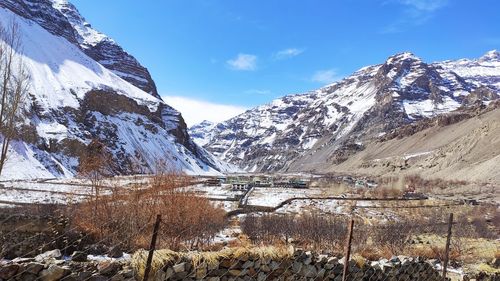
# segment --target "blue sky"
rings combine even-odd
[[[110,36],[149,69],[162,96],[183,113],[189,125],[205,118],[220,121],[247,108],[268,102],[279,96],[315,89],[341,78],[366,65],[381,63],[392,54],[405,51],[411,51],[426,61],[478,57],[490,50],[500,48],[500,0],[471,1],[467,0],[338,0],[254,0],[250,1],[196,0],[137,1],[133,0],[70,0],[96,29]]]

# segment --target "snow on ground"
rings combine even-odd
[[[13,179],[25,179],[48,178],[53,178],[55,173],[62,178],[67,178],[73,176],[72,172],[69,171],[62,165],[50,155],[46,152],[42,151],[35,147],[19,141],[12,141],[8,153],[8,157],[1,175],[0,180]],[[59,170],[55,171],[50,171],[45,164],[44,161],[58,166]]]
[[[235,240],[238,239],[238,235],[242,233],[241,227],[237,226],[231,226],[226,228],[217,234],[214,238],[213,242],[216,243],[220,243],[225,244]]]
[[[258,187],[253,189],[249,196],[248,201],[248,205],[259,206],[274,207],[278,206],[282,202],[292,198],[299,197],[308,197],[319,196],[323,194],[325,190],[317,188],[311,189],[304,189],[282,188],[260,188]]]
[[[277,213],[299,214],[306,212],[317,212],[335,214],[347,214],[349,209],[345,201],[334,200],[326,199],[321,200],[315,199],[302,199],[298,200],[295,200],[288,204],[276,210]]]
[[[26,190],[10,189],[0,188],[0,201],[5,202],[10,202],[23,204],[27,203],[48,204],[61,204],[72,203],[86,198],[86,196],[79,195],[73,194],[63,194],[42,190],[38,191],[34,190]]]
[[[92,189],[89,181],[84,179],[71,178],[69,179],[54,179],[32,180],[8,180],[0,181],[0,207],[11,207],[17,204],[26,204],[30,203],[41,204],[63,204],[81,201],[92,195]],[[233,191],[230,185],[216,186],[207,186],[200,184],[188,187],[187,190],[192,191],[201,196],[207,197],[216,206],[220,207],[226,211],[238,209],[239,199],[245,193],[242,191]],[[151,176],[137,175],[139,176],[120,176],[103,180],[102,184],[104,187],[101,191],[102,194],[108,194],[111,188],[117,187],[122,188],[127,188],[139,184],[146,184],[151,178]]]
[[[130,261],[132,257],[131,256],[130,254],[124,253],[123,252],[123,256],[119,258],[115,258],[109,257],[106,255],[87,255],[87,259],[90,261],[100,262],[103,261]]]

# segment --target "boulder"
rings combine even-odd
[[[0,267],[0,279],[8,280],[9,279],[16,275],[19,269],[19,265],[17,264],[9,264]]]
[[[79,251],[74,251],[72,255],[71,256],[71,260],[75,262],[85,262],[89,259],[87,259],[87,254],[83,252]]]
[[[44,265],[40,263],[32,262],[34,263],[28,263],[26,266],[26,272],[31,273],[37,275],[41,272],[40,271],[44,268]]]
[[[123,251],[119,246],[115,246],[111,248],[108,254],[109,257],[114,258],[119,258],[123,256]]]
[[[500,258],[494,258],[491,263],[491,266],[498,269],[499,267],[500,269]]]
[[[173,269],[175,273],[178,273],[186,271],[186,263],[182,262],[184,263],[180,263],[173,266]]]
[[[71,273],[70,270],[54,264],[49,266],[50,267],[46,269],[41,271],[40,276],[40,280],[45,281],[55,281],[59,280],[68,275]]]
[[[44,262],[53,259],[58,259],[62,257],[61,251],[59,249],[55,249],[55,250],[48,251],[36,256],[35,259],[35,261],[40,262]]]
[[[99,263],[97,268],[99,273],[99,274],[110,277],[111,276],[115,275],[121,268],[121,266],[119,263],[111,261],[104,261]]]
[[[37,281],[38,279],[38,275],[32,273],[26,272],[24,272],[17,277],[15,278],[19,281]]]

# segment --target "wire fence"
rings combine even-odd
[[[373,225],[356,216],[303,215],[299,216],[270,214],[248,215],[241,218],[239,227],[247,239],[246,244],[230,245],[216,251],[162,250],[166,243],[172,243],[172,239],[165,239],[163,235],[169,226],[161,215],[143,222],[136,232],[148,241],[142,241],[145,250],[127,248],[131,243],[127,240],[110,240],[108,236],[125,237],[119,234],[124,228],[112,221],[107,222],[116,230],[97,240],[95,233],[85,233],[66,216],[53,214],[43,217],[18,214],[13,211],[0,216],[1,253],[0,270],[0,280],[263,280],[493,280],[499,280],[498,260],[499,246],[496,229],[449,214],[436,215],[436,221],[390,222]],[[480,266],[473,274],[467,273],[467,264]],[[485,237],[485,226],[492,236]],[[194,245],[183,241],[182,245]],[[179,232],[179,241],[183,240]]]

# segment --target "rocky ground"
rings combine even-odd
[[[324,171],[350,173],[354,171],[358,173],[379,176],[399,176],[416,174],[428,178],[451,180],[462,180],[500,186],[500,171],[497,167],[500,155],[500,107],[462,121],[448,125],[440,125],[437,121],[432,126],[409,135],[402,135],[388,140],[382,139],[378,141],[366,144],[364,149],[356,153],[343,162],[330,167]]]

